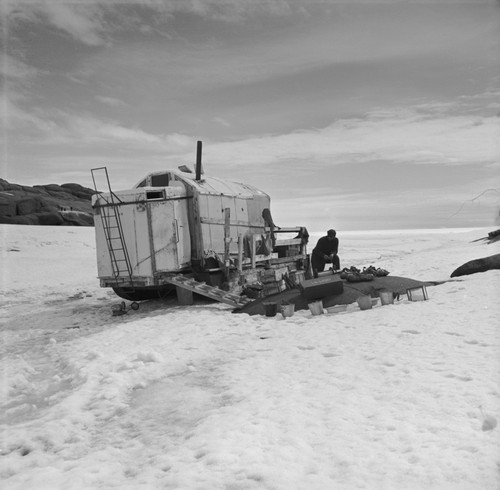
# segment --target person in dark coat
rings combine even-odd
[[[319,239],[312,253],[311,260],[314,276],[317,276],[317,273],[324,271],[326,263],[331,263],[334,271],[340,269],[340,260],[338,256],[338,251],[339,241],[336,235],[336,231],[332,229],[327,231],[327,235]]]

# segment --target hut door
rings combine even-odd
[[[181,201],[175,199],[171,200],[149,203],[150,207],[151,224],[150,228],[152,247],[152,256],[153,268],[155,272],[176,271],[180,269],[189,262],[190,254],[190,245],[187,220],[187,213],[182,212],[186,204],[186,200]]]

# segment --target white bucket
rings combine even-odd
[[[281,305],[281,312],[283,317],[285,318],[290,317],[294,315],[294,311],[295,305],[293,304],[289,304],[285,305]]]
[[[371,309],[372,307],[372,298],[369,296],[361,296],[357,298],[357,303],[360,309],[363,310]]]
[[[394,304],[394,297],[392,291],[380,291],[379,294],[380,300],[382,305],[387,305]]]
[[[314,315],[320,315],[324,313],[323,308],[323,304],[321,300],[320,301],[316,301],[308,304],[308,306],[313,316]]]

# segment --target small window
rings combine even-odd
[[[142,181],[136,186],[138,188],[147,186],[146,185],[146,179]]]
[[[146,194],[146,196],[148,200],[159,199],[163,199],[165,196],[163,191],[148,191]]]
[[[169,185],[169,175],[167,172],[166,174],[162,174],[156,175],[151,176],[151,186],[154,187],[165,187]]]

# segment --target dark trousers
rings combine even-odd
[[[320,257],[314,254],[312,254],[311,263],[313,271],[319,272],[323,272],[326,264],[327,263],[324,259],[323,257]],[[339,270],[340,268],[340,260],[337,254],[333,258],[333,260],[332,265],[335,270]]]

